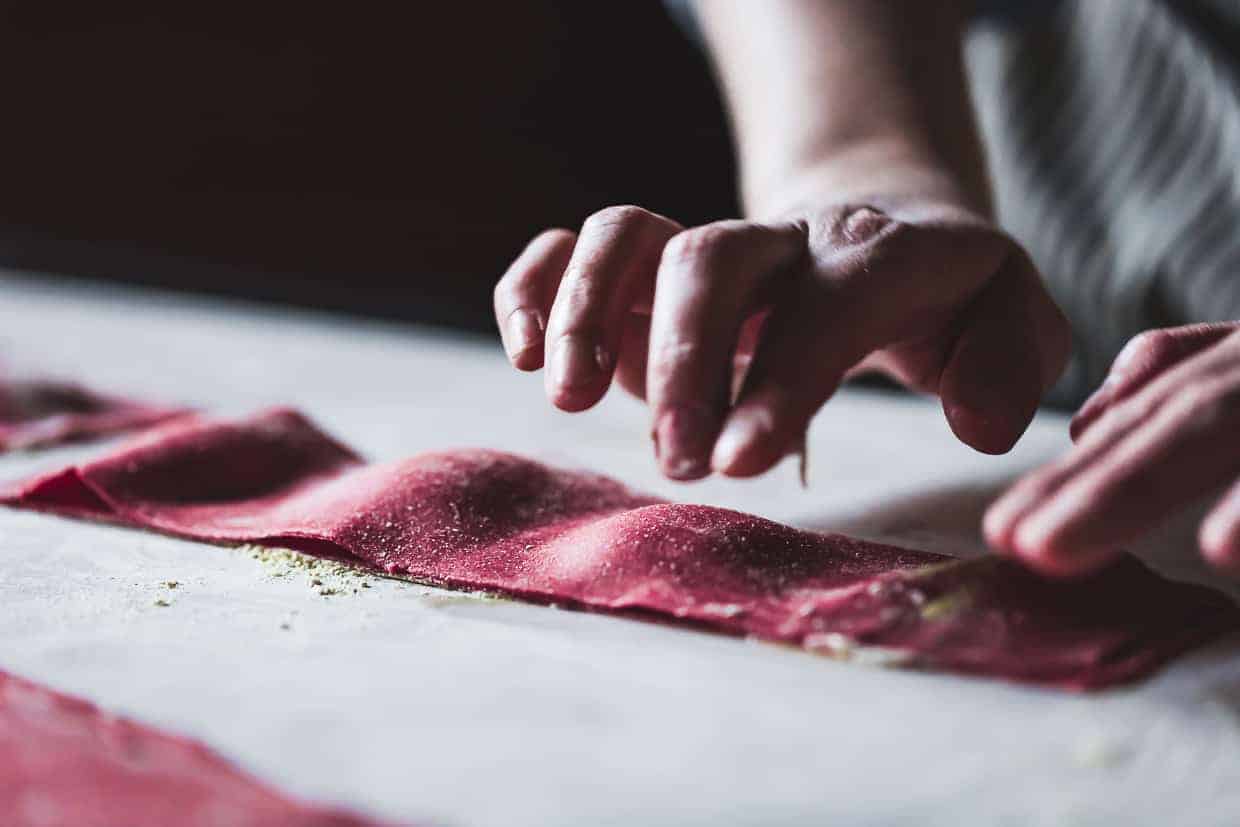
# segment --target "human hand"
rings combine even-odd
[[[759,475],[802,444],[810,419],[850,372],[879,369],[911,388],[940,395],[949,426],[962,441],[983,452],[1007,451],[1024,431],[1043,393],[1061,372],[1070,346],[1067,323],[1046,293],[1025,251],[987,222],[958,207],[930,203],[894,209],[849,203],[795,212],[778,222],[724,221],[690,229],[638,207],[612,207],[590,217],[578,233],[552,229],[535,238],[495,288],[496,316],[510,361],[522,371],[544,367],[547,395],[558,408],[579,412],[597,403],[614,379],[651,405],[656,453],[664,474],[677,479],[698,479],[713,470],[733,476]]]
[[[1066,576],[1088,573],[1114,558],[1122,545],[1137,538],[1180,507],[1226,483],[1235,482],[1200,525],[1199,546],[1207,561],[1221,569],[1240,573],[1240,321],[1153,330],[1132,339],[1117,358],[1106,381],[1082,407],[1070,425],[1075,445],[1065,456],[1024,477],[990,508],[984,519],[984,534],[993,546],[1048,574]]]

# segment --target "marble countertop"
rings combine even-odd
[[[1084,696],[949,676],[857,666],[768,645],[630,620],[468,596],[383,579],[324,598],[303,573],[287,574],[246,552],[28,513],[0,510],[0,667],[157,726],[200,738],[245,768],[295,794],[395,819],[458,825],[750,824],[951,825],[1234,824],[1240,809],[1240,640],[1223,641],[1187,657],[1136,687]],[[540,379],[509,370],[495,342],[446,333],[112,287],[63,286],[9,273],[0,279],[0,357],[17,372],[47,372],[115,390],[237,414],[272,404],[293,404],[370,457],[389,458],[455,446],[492,446],[605,473],[664,496],[737,508],[787,522],[959,554],[980,552],[977,525],[983,507],[1014,475],[1066,447],[1066,419],[1040,415],[1016,451],[1001,458],[981,456],[953,441],[933,400],[847,389],[818,416],[810,437],[810,488],[802,490],[792,461],[761,480],[671,484],[655,474],[644,408],[616,392],[586,415],[554,413],[542,399]],[[1218,584],[1193,558],[1191,525],[1169,525],[1140,552],[1173,576]],[[13,478],[100,452],[98,445],[0,457],[0,478]]]

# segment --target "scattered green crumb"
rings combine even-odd
[[[911,652],[887,647],[862,645],[848,636],[838,633],[815,633],[807,636],[803,642],[804,647],[810,651],[827,656],[833,659],[850,662],[865,666],[894,667],[903,667],[915,665],[915,658]]]
[[[172,604],[168,601],[161,598],[154,601],[154,605],[158,607],[170,607]]]
[[[306,574],[308,586],[322,596],[342,594],[360,594],[360,588],[373,589],[369,580],[377,574],[372,570],[337,560],[318,558],[292,550],[257,546],[244,546],[243,551],[260,563],[266,575],[273,578],[283,578],[302,573]]]
[[[1090,733],[1081,736],[1073,748],[1072,753],[1073,762],[1078,766],[1089,769],[1113,769],[1131,758],[1131,748],[1125,742],[1097,733]]]
[[[972,592],[966,585],[955,591],[946,593],[923,605],[920,611],[922,618],[926,620],[939,620],[954,615],[971,607],[974,601],[974,596]]]

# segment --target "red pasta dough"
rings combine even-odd
[[[178,415],[186,413],[186,409],[154,405],[96,393],[75,385],[48,381],[26,381],[0,380],[0,450],[26,449],[74,440],[89,439],[153,425]]]
[[[510,454],[481,450],[429,453],[398,462],[369,465],[292,410],[280,409],[237,422],[187,419],[151,431],[101,459],[39,478],[0,493],[0,502],[105,520],[213,542],[255,542],[341,558],[415,580],[585,608],[641,614],[848,656],[878,646],[887,656],[916,665],[1075,688],[1100,687],[1140,677],[1191,645],[1240,626],[1240,612],[1228,599],[1204,588],[1168,582],[1130,558],[1082,582],[1049,582],[998,558],[964,561],[827,534],[805,532],[750,515],[706,506],[672,504],[641,495],[597,474],[556,470]]]
[[[0,808],[6,827],[165,827],[379,827],[378,823],[340,812],[302,805],[283,796],[247,776],[202,745],[106,714],[92,705],[0,672]]]

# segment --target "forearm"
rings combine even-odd
[[[968,0],[800,0],[697,0],[699,15],[729,101],[741,165],[741,185],[748,214],[758,217],[778,215],[826,192],[841,200],[934,200],[988,215],[990,202],[985,163],[972,112],[960,44]]]

